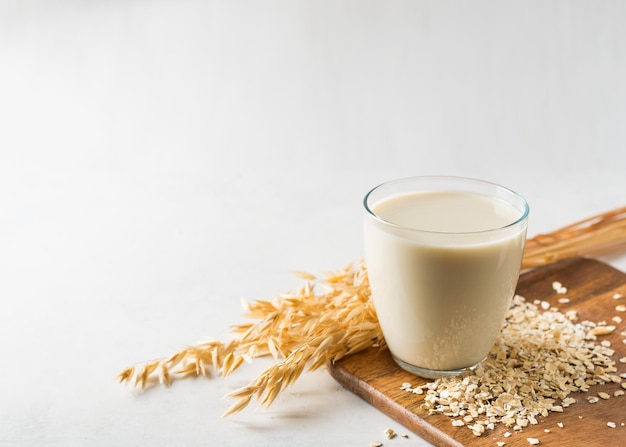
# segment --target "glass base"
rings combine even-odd
[[[469,371],[473,371],[479,366],[481,362],[478,363],[469,367],[453,370],[431,370],[418,367],[407,363],[397,358],[392,354],[393,360],[403,369],[411,373],[423,378],[430,379],[437,379],[441,378],[458,376],[464,372]]]

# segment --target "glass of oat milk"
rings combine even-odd
[[[513,296],[519,275],[526,235],[529,207],[523,197],[507,188],[483,181],[457,177],[416,177],[392,181],[373,188],[364,198],[365,215],[364,224],[365,255],[373,301],[386,342],[395,361],[405,370],[425,378],[435,378],[454,375],[476,367],[488,354],[500,330]]]

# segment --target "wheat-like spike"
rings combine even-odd
[[[223,413],[222,417],[227,417],[231,415],[239,412],[245,408],[250,402],[252,398],[251,396],[246,396],[248,397],[243,397],[239,399],[224,413]]]
[[[172,378],[171,377],[167,363],[161,363],[160,368],[160,376],[159,374],[160,383],[170,387]]]
[[[120,373],[118,374],[117,378],[120,383],[123,383],[131,381],[134,375],[135,369],[135,368],[131,366]]]
[[[187,350],[183,350],[174,354],[168,358],[165,362],[166,363],[167,363],[170,368],[172,368],[179,364],[187,354]]]
[[[145,368],[145,372],[146,376],[151,376],[154,371],[156,370],[159,365],[160,362],[158,361],[154,361],[147,363],[144,368]]]
[[[616,209],[602,213],[561,228],[548,234],[539,234],[527,241],[524,254],[523,268],[535,267],[566,258],[594,254],[603,254],[620,249],[623,249],[626,243],[626,207]]]
[[[316,279],[315,275],[313,275],[307,272],[297,271],[293,271],[292,273],[296,276],[302,279],[309,281],[313,281]]]
[[[140,373],[137,374],[135,382],[135,386],[140,385],[142,390],[146,387],[148,380],[148,369],[146,364],[142,369]]]

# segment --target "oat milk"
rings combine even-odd
[[[366,259],[375,307],[387,343],[395,359],[425,370],[449,371],[474,366],[486,356],[498,335],[517,283],[525,239],[526,225],[511,225],[520,219],[523,212],[503,200],[478,194],[462,192],[419,192],[396,195],[371,204],[372,214],[366,216],[364,228]]]

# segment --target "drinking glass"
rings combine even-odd
[[[393,358],[402,368],[421,377],[434,378],[456,375],[467,369],[473,369],[487,356],[499,333],[514,294],[520,271],[530,207],[522,196],[500,185],[470,178],[437,176],[405,178],[381,184],[368,192],[363,201],[365,210],[364,229],[365,256],[373,302],[384,337]]]

